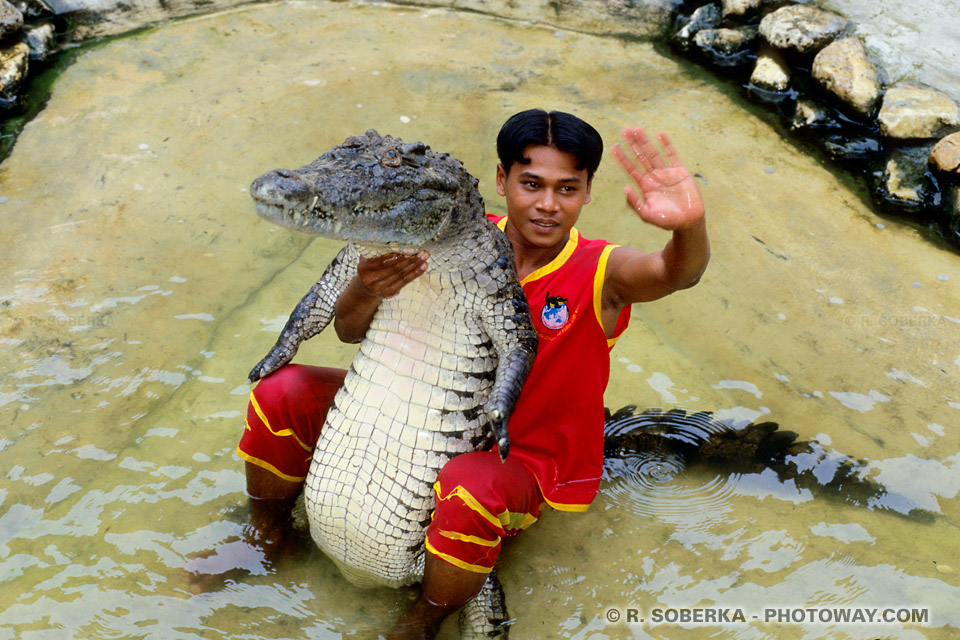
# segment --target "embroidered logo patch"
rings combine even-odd
[[[560,296],[550,296],[548,291],[545,297],[545,303],[541,313],[541,320],[543,325],[548,329],[557,330],[561,329],[569,320],[569,310],[567,304],[568,299]]]

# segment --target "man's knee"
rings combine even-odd
[[[434,520],[442,528],[453,522],[458,522],[475,530],[484,532],[491,538],[495,535],[509,537],[533,523],[539,515],[539,505],[542,500],[534,476],[520,463],[509,459],[502,463],[498,454],[492,451],[465,453],[452,459],[440,470],[435,487],[437,505]]]
[[[344,370],[291,364],[283,367],[261,381],[251,393],[245,430],[238,447],[238,454],[249,463],[267,470],[285,481],[302,482],[306,474],[327,413],[346,374]]]
[[[299,397],[305,394],[313,394],[317,386],[342,386],[346,370],[297,364],[287,364],[259,381],[256,387],[259,396],[261,394],[279,398],[288,396]]]

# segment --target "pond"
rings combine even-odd
[[[244,376],[272,344],[286,317],[339,248],[337,243],[294,234],[256,218],[246,187],[265,169],[301,166],[346,137],[371,128],[455,154],[478,179],[490,211],[503,210],[494,189],[495,133],[508,115],[532,105],[571,111],[594,123],[610,146],[624,125],[668,131],[706,200],[714,257],[703,281],[693,289],[635,309],[632,327],[615,348],[607,405],[713,411],[729,421],[772,420],[838,456],[850,456],[889,493],[870,508],[822,495],[764,473],[691,469],[651,485],[612,476],[587,514],[549,513],[503,553],[501,575],[517,638],[953,638],[960,627],[960,393],[960,257],[925,241],[911,228],[875,216],[836,176],[789,144],[706,77],[646,45],[443,10],[317,1],[252,6],[170,24],[84,53],[59,79],[47,108],[26,128],[0,171],[0,468],[0,638],[376,638],[412,602],[417,590],[357,590],[310,544],[271,575],[253,575],[209,593],[191,594],[182,573],[190,556],[237,539],[247,514],[242,465],[234,453],[249,395]],[[582,233],[654,251],[668,236],[639,222],[622,203],[623,174],[607,156],[580,224]],[[917,609],[925,622],[870,624],[763,618],[765,608]],[[296,361],[345,367],[354,351],[330,334],[308,342]],[[654,609],[741,608],[747,619],[727,623],[655,620]],[[900,515],[914,506],[933,516],[920,520]]]

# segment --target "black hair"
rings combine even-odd
[[[514,163],[529,164],[530,160],[523,155],[525,149],[532,145],[548,146],[573,155],[577,160],[577,170],[587,169],[588,181],[592,179],[599,165],[603,151],[603,140],[594,127],[574,115],[559,111],[547,112],[541,109],[531,109],[514,114],[504,123],[497,137],[497,152],[501,163],[507,174]]]

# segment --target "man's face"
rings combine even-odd
[[[501,196],[505,196],[508,215],[508,226],[513,226],[527,244],[540,248],[550,248],[566,241],[567,235],[578,219],[582,206],[590,201],[590,183],[586,169],[577,170],[577,161],[572,154],[560,151],[551,146],[528,146],[524,151],[524,157],[530,160],[529,164],[514,163],[508,174],[502,164],[497,167],[497,191]]]

